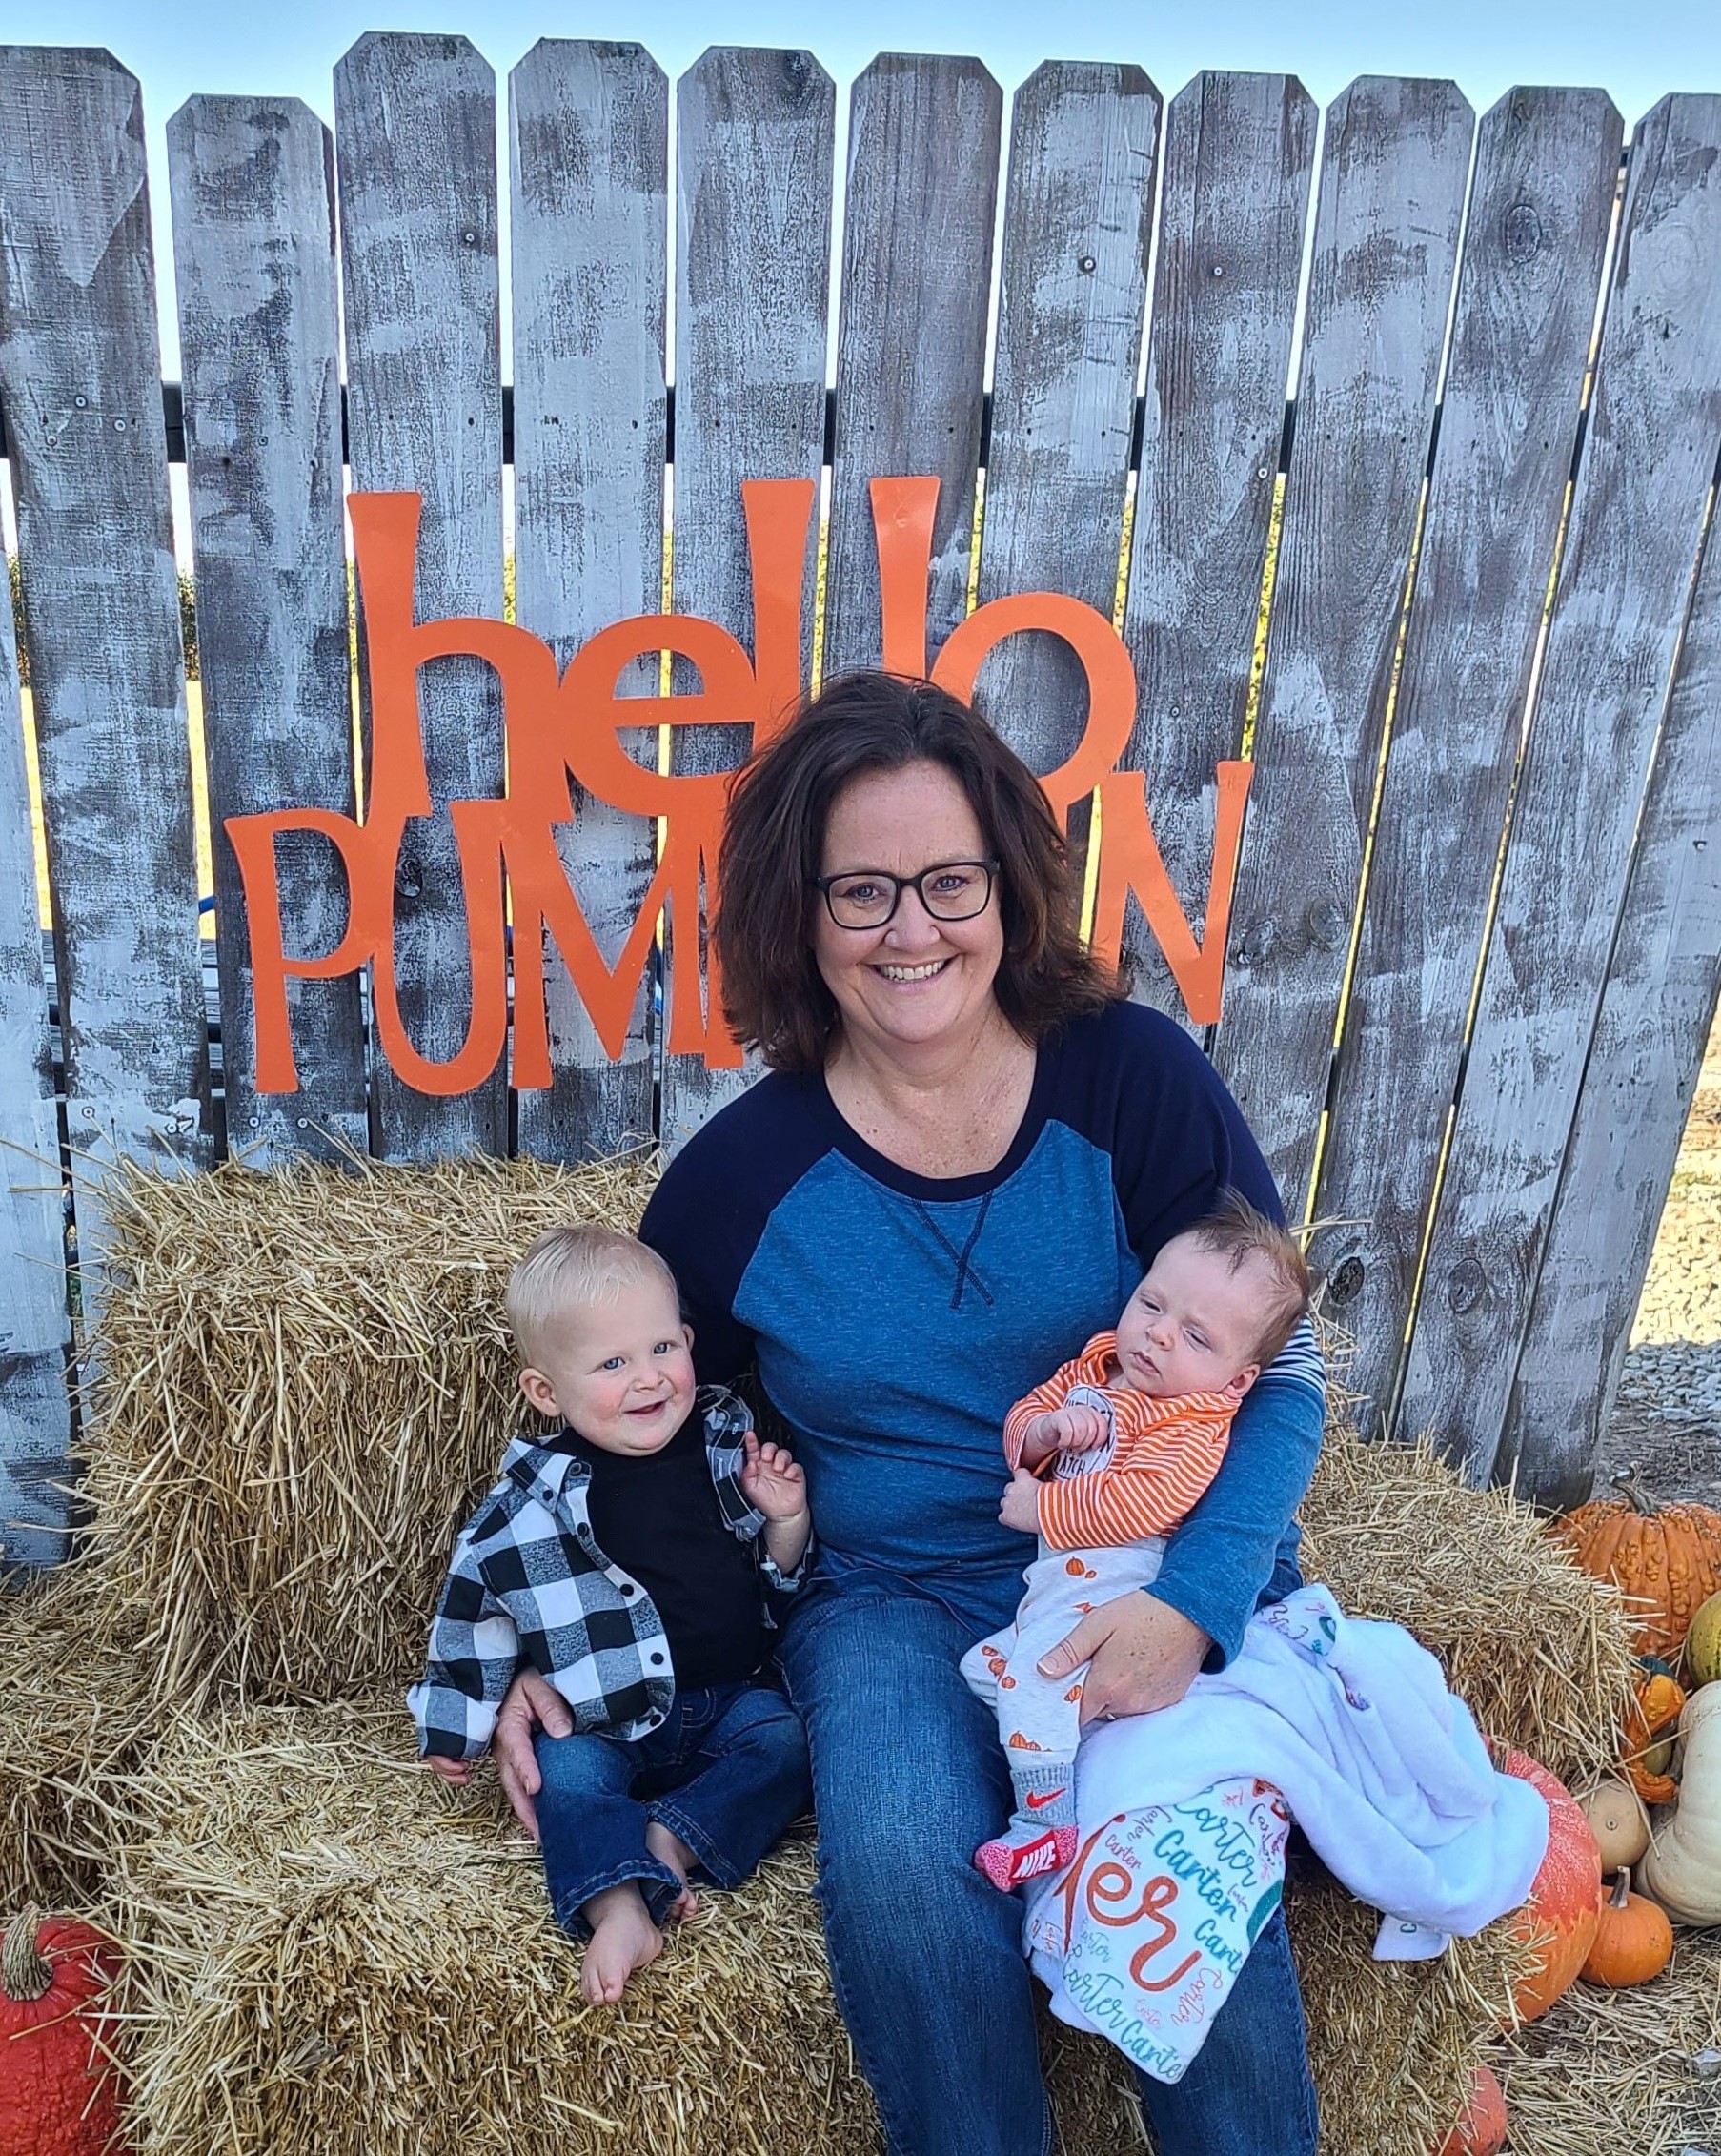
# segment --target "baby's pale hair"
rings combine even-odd
[[[1184,1231],[1201,1248],[1227,1257],[1232,1274],[1252,1259],[1260,1259],[1269,1273],[1274,1292],[1254,1350],[1254,1358],[1265,1368],[1280,1353],[1308,1312],[1313,1294],[1313,1275],[1295,1234],[1270,1220],[1235,1190],[1227,1190],[1210,1213]]]
[[[603,1226],[567,1224],[547,1229],[535,1239],[510,1276],[505,1296],[506,1314],[521,1362],[531,1366],[547,1326],[569,1309],[589,1308],[613,1301],[629,1286],[659,1282],[678,1310],[678,1292],[672,1271],[660,1255],[635,1236]]]

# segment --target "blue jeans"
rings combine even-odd
[[[957,1667],[972,1637],[943,1604],[905,1587],[864,1584],[817,1595],[793,1612],[779,1653],[790,1692],[807,1725],[819,1827],[820,1891],[837,2000],[884,2122],[890,2156],[1047,2156],[1052,2127],[1039,2067],[1031,1979],[1022,1951],[1020,1898],[1000,1894],[971,1864],[974,1848],[1002,1830],[1011,1809],[1011,1789],[993,1718],[971,1695]],[[1175,2086],[1138,2077],[1162,2156],[1313,2156],[1317,2112],[1299,1991],[1282,1913],[1265,1926],[1188,2075]]]
[[[590,1932],[581,1911],[596,1894],[630,1880],[637,1881],[653,1920],[660,1924],[680,1887],[672,1870],[646,1848],[647,1823],[658,1820],[696,1852],[699,1874],[725,1889],[744,1881],[786,1827],[811,1808],[806,1739],[800,1719],[780,1691],[758,1681],[678,1692],[665,1723],[632,1742],[595,1733],[557,1739],[537,1731],[534,1748],[543,1783],[537,1803],[546,1881],[557,1921],[578,1938]]]

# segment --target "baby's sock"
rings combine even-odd
[[[976,1850],[974,1862],[1001,1891],[1007,1891],[1032,1878],[1062,1869],[1071,1861],[1077,1848],[1074,1761],[1011,1760],[1016,1809],[1003,1835]]]

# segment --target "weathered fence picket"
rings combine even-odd
[[[534,47],[510,76],[516,600],[517,620],[548,642],[563,669],[580,643],[611,621],[659,610],[662,593],[669,85],[660,68],[639,46],[544,41]],[[543,940],[553,1085],[518,1094],[518,1149],[537,1157],[571,1160],[612,1153],[653,1134],[654,1035],[649,981],[641,973],[620,1057],[612,1062],[547,930]],[[650,819],[610,806],[575,787],[575,818],[557,830],[558,851],[571,886],[606,965],[619,962],[653,877],[656,837]],[[656,655],[634,662],[620,687],[629,694],[658,695]],[[628,742],[629,754],[656,768],[657,732],[642,727]]]
[[[1204,900],[1215,849],[1217,763],[1241,752],[1280,453],[1316,129],[1316,107],[1289,76],[1206,72],[1179,92],[1166,110],[1162,208],[1124,634],[1138,674],[1137,722],[1121,768],[1144,775],[1102,793],[1103,818],[1149,813],[1161,858],[1199,939],[1205,934]],[[1187,1020],[1182,996],[1135,901],[1123,906],[1122,951],[1136,974],[1136,997]],[[1103,827],[1101,899],[1105,904]]]
[[[1477,1480],[1488,1479],[1499,1449],[1512,1375],[1614,931],[1637,812],[1685,610],[1721,433],[1721,97],[1667,98],[1637,129],[1588,429],[1472,1039],[1407,1361],[1399,1421],[1405,1432],[1432,1429]]]
[[[1356,1342],[1348,1381],[1363,1397],[1367,1427],[1390,1409],[1496,865],[1487,836],[1502,828],[1570,463],[1620,153],[1621,122],[1610,100],[1595,91],[1515,90],[1482,120],[1447,380],[1356,958],[1313,1216],[1332,1224],[1314,1235],[1309,1254],[1326,1277],[1326,1308]],[[1413,1058],[1396,1048],[1406,1038],[1419,1043]]]
[[[1326,118],[1301,372],[1248,812],[1233,905],[1227,969],[1229,1004],[1213,1047],[1214,1061],[1244,1109],[1294,1215],[1307,1195],[1326,1087],[1432,426],[1470,157],[1472,112],[1452,83],[1365,78],[1341,94]]]
[[[48,850],[53,879],[55,954],[70,1148],[88,1308],[99,1286],[102,1170],[114,1158],[200,1166],[213,1157],[198,931],[188,724],[161,405],[159,345],[139,84],[106,52],[10,47],[0,59],[0,397],[7,414]]]
[[[193,568],[199,601],[199,668],[213,853],[227,1144],[265,1168],[298,1156],[367,1150],[366,1043],[356,976],[289,983],[300,1088],[294,1095],[257,1091],[250,934],[237,862],[223,831],[224,819],[299,803],[351,816],[354,793],[342,458],[332,137],[316,116],[296,100],[193,97],[168,128]],[[284,949],[303,957],[334,950],[347,927],[345,895],[318,837],[283,832],[276,842]]]
[[[464,37],[369,33],[335,66],[334,93],[349,392],[349,462],[355,491],[417,490],[423,497],[415,583],[417,619],[503,615],[499,302],[494,73]],[[459,856],[445,808],[451,800],[499,796],[503,778],[502,709],[495,674],[477,658],[440,658],[419,671],[417,691],[433,814],[407,822],[395,878],[395,963],[373,970],[373,1004],[380,1029],[398,983],[399,1016],[413,1051],[432,1065],[454,1059],[476,1014]],[[378,1151],[388,1158],[427,1159],[463,1150],[508,1151],[508,1100],[502,1068],[467,1092],[444,1096],[415,1089],[376,1051],[370,1075]]]

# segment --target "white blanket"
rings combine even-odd
[[[1178,1706],[1089,1730],[1077,1762],[1081,1857],[1063,1875],[1030,1890],[1025,1942],[1061,2019],[1108,2035],[1151,2074],[1175,2081],[1187,2066],[1278,1897],[1285,1835],[1276,1792],[1323,1861],[1357,1898],[1386,1913],[1376,1956],[1419,1959],[1443,1950],[1448,1934],[1472,1935],[1526,1899],[1547,1846],[1548,1808],[1529,1783],[1495,1772],[1468,1709],[1448,1691],[1438,1662],[1399,1626],[1345,1617],[1326,1590],[1315,1586],[1258,1614],[1227,1670],[1200,1678]]]

